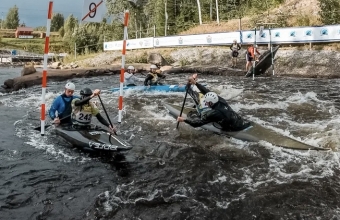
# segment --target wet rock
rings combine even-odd
[[[25,66],[21,72],[21,76],[29,75],[35,73],[36,71],[35,67],[32,65],[28,65],[30,66]]]
[[[148,62],[149,63],[154,64],[160,66],[168,66],[169,64],[162,56],[161,54],[157,53],[151,53],[150,55],[149,53]]]
[[[50,67],[50,68],[55,69],[60,69],[61,62],[53,62]]]
[[[160,69],[162,72],[168,70],[172,69],[174,67],[172,66],[168,65],[166,66],[162,66]]]
[[[14,80],[12,79],[7,79],[4,83],[4,87],[2,87],[8,89],[13,88],[14,82]]]

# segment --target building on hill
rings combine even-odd
[[[17,27],[16,31],[15,32],[15,38],[21,38],[26,39],[30,38],[29,39],[33,38],[33,28],[29,27]]]

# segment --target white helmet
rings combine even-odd
[[[153,63],[150,67],[150,69],[157,69],[159,68],[155,65]]]
[[[69,82],[65,85],[66,90],[67,89],[72,90],[74,91],[75,89],[75,85],[73,83]]]
[[[209,92],[205,94],[204,97],[204,102],[206,103],[211,102],[213,104],[217,103],[219,99],[217,94],[214,92]]]
[[[128,66],[127,70],[128,69],[129,70],[133,70],[136,69],[132,66]]]

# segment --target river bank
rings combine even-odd
[[[150,60],[150,54],[160,54],[164,59],[164,65],[170,65],[171,69],[167,68],[163,74],[190,73],[197,73],[209,75],[224,75],[244,77],[245,73],[245,58],[246,48],[241,48],[236,69],[231,67],[231,56],[229,47],[225,46],[219,47],[205,47],[158,49],[132,51],[128,51],[126,57],[126,65],[134,65],[138,72],[144,72],[148,71]],[[275,75],[274,75],[271,67],[266,74],[260,75],[271,77],[295,77],[318,78],[340,78],[339,66],[340,52],[328,50],[302,50],[286,48],[280,48],[276,54],[274,63]],[[48,70],[48,80],[55,81],[61,81],[73,78],[86,77],[91,77],[107,75],[120,74],[121,59],[121,55],[120,51],[111,51],[100,53],[92,58],[76,61],[80,68],[62,70],[54,69]],[[41,70],[33,74],[6,80],[0,89],[0,92],[10,92],[36,85],[41,84],[42,77]],[[267,50],[266,46],[259,47],[261,54]]]
[[[135,63],[139,61],[144,61],[148,60],[148,54],[153,53],[160,53],[168,63],[174,67],[187,69],[192,68],[201,68],[204,75],[206,68],[211,75],[211,69],[215,70],[219,74],[234,75],[245,76],[245,66],[246,62],[245,57],[247,47],[244,45],[240,51],[236,69],[231,68],[231,55],[229,46],[220,46],[218,47],[202,47],[180,48],[170,48],[143,50],[128,51],[126,57],[127,63]],[[304,47],[281,47],[278,51],[275,57],[275,76],[285,77],[330,78],[340,78],[339,66],[340,52],[332,50],[318,50],[314,49],[310,50],[308,46]],[[77,63],[81,66],[99,67],[104,64],[119,64],[121,57],[121,51],[110,51],[99,54],[95,58],[81,60]],[[269,48],[265,45],[260,45],[258,50],[262,53]],[[266,76],[272,76],[271,68]]]

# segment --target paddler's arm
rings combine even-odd
[[[111,125],[102,117],[100,113],[99,112],[96,116],[96,118],[97,118],[99,122],[108,127]]]
[[[195,78],[191,76],[188,78],[188,83],[193,84],[191,85],[196,85],[196,86],[200,91],[203,95],[204,95],[209,92],[211,91],[205,87],[197,82],[196,83],[196,78]]]
[[[199,127],[210,122],[210,121],[203,120],[200,118],[199,117],[191,118],[178,117],[177,120],[179,122],[184,122],[192,126],[193,127]]]
[[[237,49],[240,50],[241,50],[241,48],[240,44],[237,44]]]
[[[148,81],[151,80],[152,80],[153,76],[150,74],[148,74],[144,82],[144,85],[147,86],[148,86]]]
[[[199,127],[205,124],[207,124],[207,122],[205,122],[198,118],[193,118],[195,119],[184,119],[184,122],[192,126],[193,127]]]
[[[53,102],[50,108],[49,113],[50,118],[53,120],[56,118],[55,112],[59,109],[60,101],[62,101],[60,96],[58,96]]]
[[[92,100],[92,95],[90,96],[80,100],[77,100],[74,102],[75,106],[80,106],[86,104],[91,98]]]
[[[200,92],[204,95],[209,92],[211,91],[199,83],[195,81],[193,83],[189,82],[192,84],[197,86],[196,87],[200,90]]]
[[[98,89],[96,89],[91,96],[86,97],[80,100],[75,100],[74,105],[76,106],[80,106],[85,104],[94,97],[100,94],[100,90]]]

